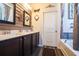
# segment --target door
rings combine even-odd
[[[43,43],[45,43],[42,45],[49,46],[56,46],[57,45],[56,42],[57,44],[56,40],[57,42],[56,35],[56,31],[57,33],[56,28],[56,14],[58,13],[54,12],[44,12],[44,27],[43,28],[44,32],[43,30],[44,34],[43,32],[44,39]]]

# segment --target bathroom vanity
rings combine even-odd
[[[38,47],[39,41],[39,32],[30,32],[26,33],[22,33],[13,35],[15,34],[11,35],[7,34],[9,35],[0,35],[0,56],[30,56],[35,52]]]

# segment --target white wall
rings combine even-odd
[[[40,31],[40,45],[42,45],[42,41],[43,41],[43,10],[45,10],[46,5],[45,4],[39,4],[39,7],[38,7],[38,4],[37,5],[32,6],[34,10],[34,8],[37,9],[40,8],[40,12],[36,13],[34,11],[32,11],[32,26],[33,26],[33,30],[35,30],[35,31]],[[58,40],[60,39],[60,28],[62,28],[60,27],[61,26],[61,14],[60,14],[61,12],[60,12],[60,4],[52,4],[55,6],[53,9],[57,10],[57,31],[59,32],[57,33],[58,35],[57,35],[57,38]],[[37,14],[39,15],[39,20],[38,21],[35,21],[34,16]],[[32,4],[33,5],[33,4]],[[57,43],[57,42],[56,43]]]

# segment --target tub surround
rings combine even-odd
[[[60,48],[65,56],[79,56],[79,51],[74,50],[72,46],[69,45],[62,40],[60,40],[58,47]]]

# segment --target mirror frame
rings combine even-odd
[[[0,21],[1,24],[15,24],[15,22],[16,16],[15,18],[16,14],[16,4],[14,3],[10,3],[13,4],[13,22],[1,20]]]
[[[31,16],[28,12],[24,11],[23,12],[23,26],[31,27]],[[28,17],[29,15],[28,22],[30,24],[28,24],[24,21],[28,21],[26,19],[26,15]]]

